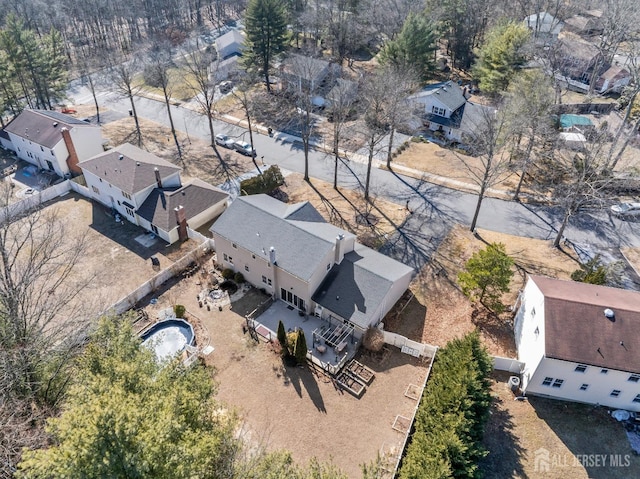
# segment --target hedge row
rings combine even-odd
[[[481,443],[491,401],[489,377],[493,368],[491,359],[481,342],[478,333],[474,332],[461,339],[453,340],[438,352],[416,416],[413,433],[399,472],[399,479],[480,478],[481,474],[477,462],[487,454]]]

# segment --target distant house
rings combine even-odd
[[[598,79],[595,84],[595,91],[600,94],[611,93],[620,93],[625,86],[629,85],[631,79],[631,75],[629,71],[622,67],[614,65],[604,72]]]
[[[42,169],[51,171],[62,177],[81,173],[78,163],[104,151],[102,146],[103,140],[100,127],[85,122],[55,111],[27,109],[23,111],[3,129],[8,139],[2,139],[2,145],[14,151],[19,158]]]
[[[530,15],[524,19],[524,23],[531,32],[531,35],[537,45],[546,45],[554,43],[558,40],[558,36],[563,27],[563,22],[547,12],[541,12]]]
[[[565,20],[565,22],[567,29],[581,36],[591,36],[601,34],[603,31],[603,25],[602,18],[603,12],[600,10],[590,10],[579,14],[575,15]]]
[[[335,84],[327,94],[326,97],[326,104],[330,107],[333,105],[347,105],[356,100],[358,87],[357,83],[346,79],[338,78]]]
[[[354,235],[327,223],[309,202],[286,204],[266,195],[239,196],[211,227],[216,249],[217,263],[222,267],[242,273],[248,282],[297,309],[324,318],[332,318],[354,328],[355,335],[361,337],[368,327],[377,325],[407,289],[413,273],[413,269],[358,243]]]
[[[219,82],[227,80],[231,78],[240,71],[240,56],[236,55],[233,55],[222,60],[217,60],[210,65],[210,81]]]
[[[418,108],[424,126],[431,131],[441,133],[448,141],[462,142],[465,135],[472,135],[482,121],[482,116],[495,111],[491,108],[468,101],[466,89],[451,81],[429,85],[419,92],[408,97],[408,102]]]
[[[608,406],[612,408],[640,411],[640,349],[636,347],[640,328],[640,292],[534,276],[530,276],[520,296],[521,304],[516,315],[514,327],[518,358],[525,365],[522,374],[521,387],[524,393],[578,402]]]
[[[194,229],[211,220],[222,213],[226,207],[228,196],[225,192],[200,180],[194,180],[182,186],[180,176],[180,168],[150,153],[126,143],[80,163],[87,186],[91,193],[92,198],[120,213],[123,218],[152,232],[169,243],[185,238],[186,226]]]
[[[557,78],[565,80],[574,89],[580,91],[587,91],[591,81],[596,80],[609,68],[599,49],[593,44],[589,42],[573,36],[566,36],[558,42],[559,46],[559,57],[562,61],[556,74]]]
[[[291,88],[300,91],[307,91],[314,92],[320,87],[331,72],[331,63],[325,60],[296,54],[292,54],[283,60],[280,66],[280,75],[283,82],[283,88]]]
[[[234,55],[241,55],[245,47],[245,35],[240,30],[232,29],[215,40],[216,51],[220,60],[222,60]]]

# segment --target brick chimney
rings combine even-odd
[[[187,228],[186,213],[184,207],[180,205],[174,209],[177,225],[178,223],[178,233],[180,241],[184,241],[188,239]]]
[[[162,184],[161,176],[160,175],[159,170],[156,166],[154,169],[154,170],[156,182],[159,189],[162,189],[163,185]]]
[[[68,167],[71,172],[77,174],[81,174],[82,170],[78,166],[79,161],[76,150],[71,137],[69,130],[65,127],[60,130],[67,149],[69,154],[66,161]]]

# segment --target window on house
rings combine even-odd
[[[600,373],[603,374],[608,374],[608,369],[601,369]]]
[[[54,150],[50,150],[51,155],[54,156],[55,156]]]
[[[440,116],[445,116],[446,110],[443,108],[438,107],[436,106],[432,106],[432,113],[433,113]]]
[[[638,382],[640,381],[640,375],[634,374],[632,374],[628,379],[628,381],[637,383]]]
[[[249,268],[248,265],[247,266],[246,264],[244,268],[246,272],[249,272]]]
[[[560,379],[556,379],[552,385],[552,387],[556,388],[560,388],[562,385],[564,381],[565,380]]]
[[[270,278],[267,280],[268,286],[272,286],[272,281]]]
[[[585,365],[579,365],[575,368],[575,372],[584,373],[586,372],[587,366]]]
[[[233,264],[233,258],[230,256],[228,256],[228,260],[227,261],[231,264]]]
[[[539,329],[537,326],[534,331],[534,333],[537,337],[539,334]]]
[[[621,393],[621,391],[616,389],[614,389],[610,394],[611,397],[619,397],[619,396]]]
[[[155,225],[151,224],[151,228],[154,234],[158,235],[158,229]]]
[[[127,207],[125,207],[126,212],[128,215],[133,217],[134,215],[134,211]]]
[[[542,385],[546,386],[550,386],[552,384],[553,380],[553,378],[549,377],[545,377],[545,378],[542,383]]]
[[[533,307],[531,311],[531,314],[532,318],[535,317],[536,313],[535,307]]]
[[[252,259],[255,259],[256,258],[254,254],[252,254]]]
[[[232,247],[235,249],[237,249],[237,245],[234,243],[233,242]]]
[[[40,146],[42,152],[44,152],[43,146]]]
[[[267,282],[267,280],[266,276],[263,275],[262,278],[262,282],[266,284]]]
[[[224,261],[227,261],[228,263],[228,255],[225,253],[223,253],[223,257]]]
[[[122,196],[127,199],[131,200],[132,199],[131,195],[123,191],[122,192]]]
[[[636,395],[632,401],[632,402],[639,403],[640,403],[640,394],[639,394],[637,395]]]
[[[330,270],[331,265],[329,264],[328,263],[326,268],[328,272],[329,268]]]
[[[96,186],[92,186],[92,189],[94,193],[99,194],[100,194],[99,190]]]
[[[582,384],[579,389],[582,391],[586,391],[588,389],[589,385],[587,384]]]

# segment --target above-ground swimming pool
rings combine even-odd
[[[194,341],[195,337],[192,326],[186,321],[181,319],[168,319],[155,324],[145,332],[141,336],[143,346],[149,347],[153,349],[158,360],[162,361],[172,357],[179,353],[188,345],[192,345]]]

